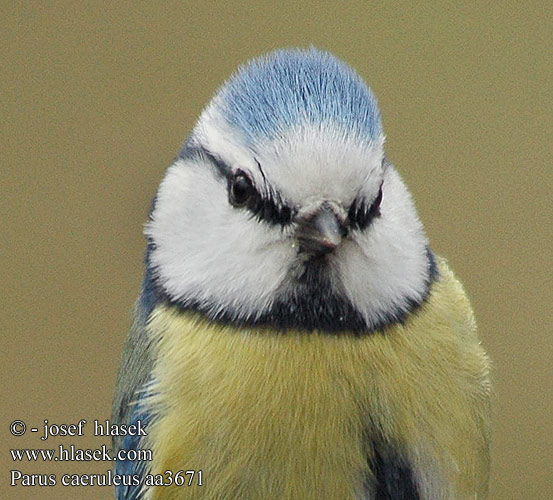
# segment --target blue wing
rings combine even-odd
[[[115,473],[123,477],[122,483],[116,487],[116,496],[117,500],[140,500],[142,497],[141,492],[142,482],[145,472],[146,461],[133,461],[125,459],[115,463]],[[140,436],[125,436],[120,445],[119,449],[128,450],[137,450],[144,449]],[[137,404],[129,422],[136,425],[140,419],[143,427],[147,428],[149,421],[149,415],[141,409],[139,404]]]
[[[139,402],[144,396],[144,390],[151,378],[152,361],[150,350],[150,340],[147,335],[146,326],[147,319],[153,307],[153,302],[143,286],[141,297],[137,302],[134,311],[134,319],[123,350],[116,387],[112,412],[112,423],[129,425],[136,424],[139,419],[146,430],[150,417]],[[115,462],[115,473],[125,476],[122,484],[116,487],[116,500],[138,500],[142,498],[140,494],[141,485],[136,483],[136,477],[140,478],[141,484],[147,462],[123,460]],[[114,454],[121,450],[136,450],[143,449],[140,436],[114,436],[113,441]]]

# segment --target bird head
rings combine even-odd
[[[427,241],[408,192],[394,167],[385,159],[383,130],[376,99],[364,82],[349,66],[327,53],[311,50],[280,50],[245,64],[226,82],[203,112],[173,165],[168,170],[158,190],[146,230],[149,245],[145,287],[155,291],[157,299],[205,314],[212,319],[242,325],[267,325],[279,330],[372,332],[400,319],[426,297],[432,274],[432,260]]]

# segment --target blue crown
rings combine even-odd
[[[241,131],[247,144],[251,144],[260,139],[274,139],[294,125],[305,123],[309,124],[330,123],[346,134],[354,134],[358,140],[372,142],[382,134],[380,114],[375,96],[365,83],[351,67],[330,54],[312,48],[307,50],[298,49],[278,50],[249,62],[242,66],[221,89],[218,96],[226,120]]]

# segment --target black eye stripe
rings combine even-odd
[[[290,224],[295,213],[295,209],[286,205],[280,194],[273,189],[268,183],[262,170],[260,164],[256,161],[262,175],[265,186],[265,193],[260,193],[251,179],[246,173],[240,170],[233,170],[231,166],[202,147],[186,147],[180,154],[180,158],[189,158],[197,155],[209,161],[215,166],[217,171],[227,182],[227,188],[229,192],[229,202],[232,191],[232,182],[239,176],[244,176],[251,184],[252,193],[244,203],[235,205],[237,209],[247,209],[251,215],[261,221],[274,225],[285,225]]]
[[[246,207],[254,217],[261,221],[274,225],[278,224],[285,225],[291,223],[293,211],[281,202],[280,197],[276,198],[274,196],[264,197],[258,195],[257,197],[253,198],[251,203],[249,203]]]
[[[284,226],[290,224],[297,211],[296,207],[291,207],[286,204],[278,192],[273,189],[267,181],[264,173],[259,162],[256,160],[258,167],[263,178],[265,193],[260,193],[246,173],[239,170],[235,171],[226,163],[201,146],[194,146],[186,145],[178,156],[184,159],[198,157],[208,160],[222,177],[226,179],[229,187],[229,202],[230,200],[230,187],[233,178],[240,172],[250,179],[253,191],[252,196],[242,204],[236,204],[237,208],[248,209],[254,217],[261,221],[274,225],[279,224]],[[362,230],[369,226],[374,218],[380,216],[380,205],[382,198],[382,183],[379,192],[372,205],[368,206],[363,198],[354,200],[348,211],[348,218],[352,229]],[[385,168],[389,165],[383,160],[383,167]]]
[[[363,230],[370,225],[374,218],[380,216],[380,206],[382,199],[382,183],[376,198],[370,206],[367,206],[364,199],[356,199],[351,205],[348,212],[348,218],[353,229]]]
[[[290,223],[292,219],[293,211],[287,206],[283,202],[279,194],[266,185],[267,193],[263,195],[252,186],[253,192],[246,202],[243,206],[256,218],[261,221],[274,225],[278,224],[282,225],[286,225]]]

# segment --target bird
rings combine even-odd
[[[113,449],[127,452],[115,465],[117,499],[412,500],[486,499],[488,489],[491,391],[490,362],[480,340],[469,298],[445,259],[433,252],[407,186],[384,152],[385,139],[380,111],[372,90],[350,65],[328,52],[312,47],[278,49],[243,63],[219,89],[204,110],[161,181],[145,225],[144,277],[121,360],[111,419],[121,429],[142,424],[144,435],[114,435]],[[149,458],[134,459],[146,449]]]

